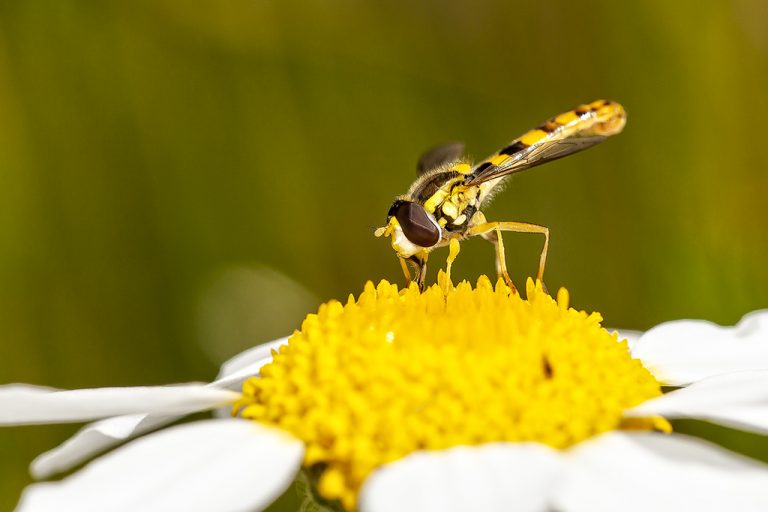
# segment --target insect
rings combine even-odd
[[[376,229],[375,236],[389,237],[407,280],[411,282],[410,264],[420,289],[424,288],[428,255],[434,249],[475,236],[480,236],[495,245],[497,272],[511,289],[516,290],[507,271],[502,236],[502,231],[543,234],[544,244],[540,257],[537,278],[542,281],[549,244],[549,229],[543,226],[520,222],[488,222],[480,208],[499,188],[500,183],[510,175],[566,156],[588,148],[621,131],[626,123],[626,112],[620,104],[609,100],[596,100],[556,116],[518,138],[495,154],[473,165],[463,158],[464,147],[463,143],[451,143],[431,149],[422,156],[418,163],[418,177],[406,194],[397,197],[389,209],[386,226]]]

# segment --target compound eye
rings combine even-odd
[[[434,246],[440,239],[440,227],[434,223],[422,206],[411,202],[404,202],[394,205],[390,212],[390,214],[395,216],[404,234],[409,241],[416,245],[426,248]]]

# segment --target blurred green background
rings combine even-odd
[[[359,292],[366,279],[403,280],[389,243],[372,236],[395,196],[405,191],[415,175],[415,160],[426,147],[448,140],[465,140],[470,154],[480,158],[549,117],[583,102],[605,97],[622,102],[630,115],[625,133],[594,149],[518,176],[487,210],[488,219],[529,221],[549,226],[553,236],[546,281],[551,289],[567,285],[576,307],[602,311],[607,325],[643,329],[672,318],[704,318],[731,325],[747,312],[768,305],[768,208],[764,143],[768,138],[768,7],[764,0],[611,2],[403,1],[304,0],[80,2],[61,0],[53,2],[0,1],[0,382],[20,381],[64,387],[153,384],[212,379],[220,362],[248,346],[289,333],[321,301]],[[25,464],[77,427],[8,428],[0,432],[0,509],[11,508],[27,479]],[[541,238],[510,234],[506,238],[511,271],[518,284],[535,272]],[[492,247],[480,240],[464,244],[455,269],[459,278],[494,272]],[[740,437],[721,428],[714,436],[750,454],[766,456],[765,437]],[[433,256],[432,272],[445,261],[443,250]]]

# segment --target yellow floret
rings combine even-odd
[[[317,314],[308,315],[300,328],[261,371],[260,377],[250,379],[243,385],[243,397],[235,408],[243,417],[281,427],[306,442],[305,465],[315,474],[318,493],[327,500],[338,500],[348,510],[354,509],[357,493],[365,478],[377,467],[417,451],[501,441],[532,441],[563,449],[602,432],[620,428],[668,431],[668,424],[659,419],[622,420],[622,411],[661,394],[659,384],[639,362],[631,358],[625,342],[601,327],[602,316],[570,309],[568,292],[561,288],[555,300],[543,291],[541,284],[527,283],[527,299],[523,299],[500,281],[495,286],[483,275],[474,288],[465,282],[455,287],[434,285],[421,293],[415,285],[402,289],[383,280],[376,286],[369,282],[356,302],[351,296],[345,305],[334,300],[322,305]]]

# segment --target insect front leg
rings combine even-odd
[[[402,270],[406,279],[406,286],[409,285],[412,279],[411,274],[405,259],[398,257]]]
[[[424,253],[411,256],[406,259],[400,259],[401,264],[408,284],[413,280],[415,280],[419,287],[419,291],[423,291],[425,282],[427,266],[427,261],[428,253],[424,252]],[[413,279],[412,279],[406,262],[411,266],[415,275]]]
[[[549,240],[549,228],[542,226],[533,224],[518,222],[488,222],[474,226],[468,232],[468,236],[480,235],[487,240],[491,241],[496,246],[497,264],[497,270],[504,278],[509,286],[511,283],[506,267],[503,243],[501,232],[506,231],[525,233],[536,233],[543,234],[545,239],[543,248],[540,257],[537,280],[543,282],[543,275],[548,252]]]

